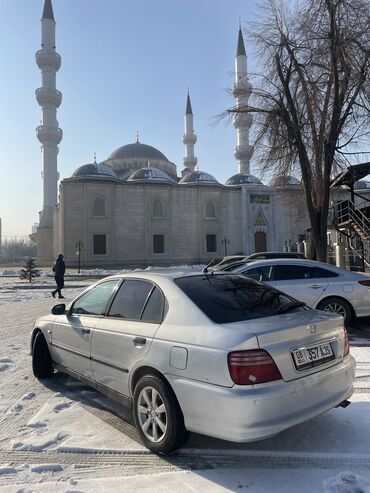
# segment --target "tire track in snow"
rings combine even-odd
[[[71,465],[84,467],[103,466],[119,466],[123,468],[135,466],[134,467],[146,474],[149,467],[159,473],[163,467],[174,467],[188,470],[235,467],[252,468],[318,468],[322,469],[347,467],[352,468],[365,468],[370,469],[370,456],[327,454],[302,453],[298,455],[280,453],[263,453],[259,454],[253,453],[241,453],[236,451],[225,454],[221,451],[217,453],[204,453],[200,450],[189,452],[185,450],[166,457],[161,457],[146,451],[139,451],[135,453],[114,453],[110,452],[86,453],[77,452],[75,453],[59,451],[35,452],[0,451],[0,463],[5,463],[11,466],[28,463],[33,464],[59,464],[67,466]]]

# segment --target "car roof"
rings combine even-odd
[[[247,255],[241,254],[239,255],[231,255],[223,257],[222,261],[223,260],[226,260],[236,258],[240,258],[247,257]]]
[[[268,252],[257,252],[249,255],[248,258],[252,258],[260,256],[267,256],[267,258],[296,258],[305,258],[303,253],[297,252],[280,252],[270,251]]]
[[[155,279],[161,279],[165,278],[169,279],[173,279],[181,277],[186,277],[198,275],[207,275],[200,270],[193,271],[179,270],[165,270],[167,269],[155,270],[154,269],[149,271],[145,270],[136,270],[131,272],[121,273],[112,275],[104,279],[139,278],[148,279],[155,281]]]
[[[344,269],[339,268],[331,264],[306,259],[292,258],[278,258],[274,259],[265,259],[261,260],[257,259],[247,263],[243,266],[233,272],[237,273],[247,267],[249,268],[261,266],[266,265],[302,265],[314,267],[318,267],[343,273],[350,273]]]

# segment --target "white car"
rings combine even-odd
[[[190,431],[236,442],[254,441],[271,436],[339,405],[346,406],[352,394],[355,368],[342,318],[336,315],[309,309],[302,303],[266,285],[238,275],[222,274],[136,273],[110,277],[97,283],[79,296],[67,307],[63,304],[54,306],[51,313],[37,320],[32,333],[31,348],[33,371],[37,378],[51,377],[56,369],[75,377],[132,409],[138,433],[147,447],[157,453],[169,453],[184,444]]]
[[[265,283],[288,294],[314,308],[321,310],[331,311],[343,316],[347,325],[354,317],[370,316],[370,276],[345,270],[328,264],[309,260],[277,259],[256,261],[235,269],[233,273],[245,275],[251,278]]]

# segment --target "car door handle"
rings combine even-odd
[[[141,346],[146,344],[146,338],[142,337],[135,337],[133,341],[136,346]]]
[[[90,332],[90,328],[82,328],[82,333],[89,334]]]
[[[323,288],[323,286],[322,285],[314,284],[310,286],[310,287],[314,289]]]

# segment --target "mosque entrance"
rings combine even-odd
[[[266,233],[261,231],[257,231],[259,232],[255,232],[255,251],[256,253],[260,252],[264,252],[267,251],[267,240]]]

